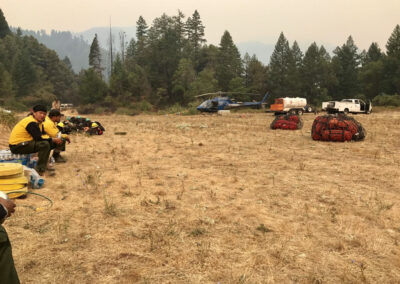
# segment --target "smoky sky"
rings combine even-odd
[[[396,25],[400,23],[400,0],[245,0],[167,0],[163,1],[149,0],[62,0],[1,0],[0,6],[8,22],[12,26],[35,30],[69,30],[75,32],[83,31],[92,27],[109,26],[110,16],[112,25],[120,27],[129,26],[134,26],[139,16],[143,16],[149,26],[155,18],[165,13],[170,16],[176,15],[179,9],[187,17],[191,16],[196,9],[200,12],[201,19],[205,27],[205,36],[208,43],[218,44],[225,30],[229,31],[235,42],[256,41],[267,43],[275,43],[280,33],[284,32],[289,41],[327,43],[334,45],[342,45],[350,34],[360,49],[366,49],[373,42],[377,42],[383,50],[389,37]]]

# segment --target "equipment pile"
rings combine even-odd
[[[271,129],[275,129],[294,130],[300,129],[303,127],[303,123],[301,118],[297,115],[292,115],[289,114],[285,115],[277,115],[273,121],[272,122],[270,126]]]
[[[360,141],[364,139],[366,135],[366,131],[358,121],[351,117],[344,115],[339,114],[337,115],[331,115],[319,116],[314,120],[311,131],[311,136],[313,140],[328,141],[339,142],[352,141]]]
[[[105,129],[101,124],[100,122],[96,121],[92,122],[89,118],[78,116],[76,117],[67,117],[65,121],[58,124],[58,127],[63,134],[69,134],[73,132],[77,132],[86,133],[90,135],[102,135],[105,130]]]

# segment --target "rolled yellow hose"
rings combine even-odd
[[[15,175],[22,173],[23,173],[23,167],[21,164],[15,163],[0,163],[0,178],[3,177]]]

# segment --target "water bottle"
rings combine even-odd
[[[44,179],[39,175],[35,169],[32,169],[24,166],[24,170],[29,171],[30,173],[30,182],[33,189],[37,189],[41,188],[44,184]]]

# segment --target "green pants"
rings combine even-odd
[[[50,147],[52,151],[53,149],[55,153],[60,153],[61,151],[65,151],[66,147],[66,142],[63,138],[62,140],[62,143],[59,145],[55,143],[51,140],[50,143]]]
[[[51,144],[47,141],[31,141],[27,142],[24,142],[27,144],[23,145],[22,144],[14,145],[10,145],[10,149],[13,154],[25,154],[38,153],[38,162],[36,168],[37,172],[43,172],[46,170],[49,157],[51,149]]]
[[[6,231],[1,224],[0,227],[0,283],[15,284],[20,283],[14,264],[11,245]]]

